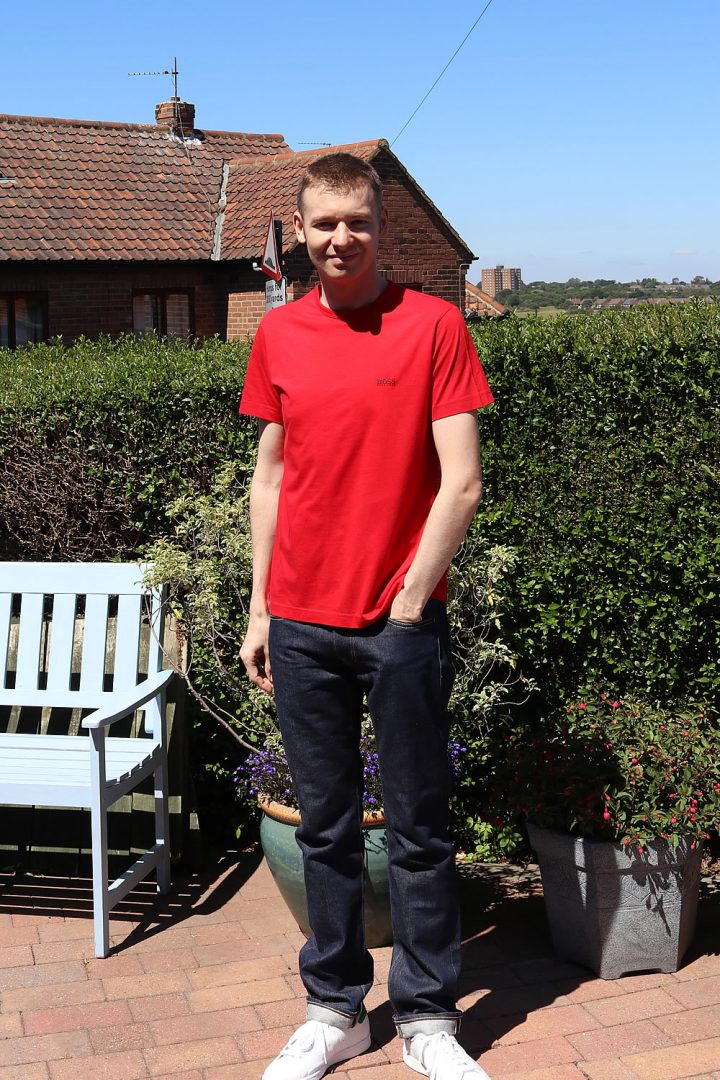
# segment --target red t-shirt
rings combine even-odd
[[[341,627],[363,627],[387,613],[412,561],[440,481],[439,461],[432,437],[431,421],[487,405],[493,399],[460,310],[440,299],[389,283],[377,301],[354,311],[334,312],[321,304],[319,288],[291,304],[270,311],[262,321],[254,341],[239,412],[284,425],[284,467],[270,577],[269,606],[275,616]],[[432,595],[444,600],[448,587],[444,576]]]

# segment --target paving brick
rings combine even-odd
[[[124,975],[137,975],[144,972],[139,957],[130,953],[122,953],[102,959],[93,957],[86,962],[85,967],[88,979],[96,979],[109,978]]]
[[[362,1059],[355,1059],[342,1068],[349,1080],[408,1080],[412,1075],[404,1064],[390,1063],[366,1067],[362,1067]]]
[[[600,1027],[600,1023],[581,1006],[570,1005],[551,1008],[516,1017],[494,1017],[485,1021],[494,1038],[501,1046],[525,1041],[538,1040],[549,1036],[562,1035],[593,1030]]]
[[[701,1006],[720,1003],[720,976],[713,976],[692,981],[675,982],[672,986],[667,986],[667,993],[670,995],[684,1007],[690,1009]]]
[[[641,1080],[657,1080],[661,1077],[665,1080],[677,1080],[720,1068],[720,1036],[711,1039],[665,1048],[661,1051],[655,1050],[628,1056],[624,1059],[635,1071]]]
[[[617,1058],[599,1060],[592,1062],[583,1061],[579,1063],[579,1067],[588,1080],[639,1080],[638,1075],[629,1065]]]
[[[77,1080],[78,1075],[82,1075],[82,1080],[138,1080],[148,1076],[146,1064],[140,1051],[123,1051],[125,1052],[99,1055],[84,1059],[80,1067],[74,1061],[51,1062],[49,1067],[52,1080]]]
[[[675,980],[683,982],[700,978],[711,977],[720,975],[720,955],[714,954],[708,955],[701,955],[674,973]]]
[[[295,995],[282,977],[276,978],[191,991],[187,996],[191,1010],[195,1012],[210,1011],[217,1011],[224,1007],[232,1008],[264,1002],[285,999],[292,999]]]
[[[304,998],[296,998],[296,999],[259,1003],[254,1006],[255,1011],[259,1018],[262,1027],[269,1028],[285,1026],[289,1024],[297,1027],[305,1021],[306,1015],[306,1002]],[[365,1003],[369,1012],[373,1006],[373,988]]]
[[[46,923],[40,922],[38,926],[38,935],[40,943],[75,940],[84,940],[92,944],[93,932],[92,919],[70,918],[68,919],[54,919]]]
[[[619,1057],[637,1051],[647,1050],[670,1045],[670,1039],[651,1022],[645,1020],[601,1029],[591,1032],[568,1035],[568,1040],[584,1059],[589,1060],[605,1057]]]
[[[248,1006],[243,1008],[225,1009],[215,1012],[202,1012],[179,1017],[154,1021],[150,1027],[154,1043],[158,1046],[187,1041],[197,1041],[214,1036],[232,1035],[261,1030],[263,1026],[255,1008]]]
[[[152,951],[138,954],[141,965],[145,973],[152,973],[185,969],[189,972],[193,972],[196,966],[194,951],[188,947],[176,949],[170,949],[166,951]]]
[[[675,999],[662,989],[650,989],[626,994],[621,997],[585,1002],[585,1009],[603,1025],[608,1026],[652,1018],[677,1011]]]
[[[557,996],[554,990],[542,985],[526,985],[520,984],[515,987],[488,992],[480,992],[478,1003],[471,1012],[479,1019],[484,1021],[487,1017],[517,1015],[531,1012],[555,1003],[566,1003],[563,995]],[[466,1009],[473,1004],[472,996],[466,995],[460,1002],[462,1008]]]
[[[547,1038],[506,1046],[493,1047],[479,1056],[478,1060],[482,1067],[492,1076],[501,1076],[505,1073],[510,1073],[570,1064],[577,1062],[578,1054],[566,1037],[553,1036]]]
[[[47,943],[39,943],[32,946],[32,954],[35,963],[46,963],[59,962],[67,960],[76,960],[86,961],[94,957],[94,943],[86,939],[80,940],[72,939],[68,941],[60,940]]]
[[[121,1002],[99,1002],[99,1003],[50,1008],[27,1011],[23,1014],[23,1025],[26,1035],[36,1035],[62,1031],[89,1029],[111,1025],[130,1023],[132,1019],[127,1005]]]
[[[266,1059],[250,1062],[244,1062],[240,1065],[220,1066],[203,1069],[203,1080],[261,1080],[265,1069],[272,1059]],[[332,1080],[343,1080],[342,1074],[332,1074]]]
[[[60,1058],[84,1057],[90,1054],[90,1046],[86,1032],[70,1031],[38,1036],[29,1036],[5,1039],[0,1042],[0,1065],[17,1065],[43,1061],[48,1062]]]
[[[228,1065],[241,1061],[238,1045],[233,1037],[220,1037],[184,1043],[176,1043],[168,1046],[146,1049],[145,1057],[150,1075],[155,1076],[191,1069],[204,1069],[216,1065]]]
[[[257,959],[274,955],[282,955],[293,958],[296,964],[296,950],[289,945],[285,935],[271,935],[266,938],[255,940],[248,938],[230,942],[226,941],[204,945],[194,945],[193,952],[199,966],[214,965],[218,963]]]
[[[190,1013],[190,1009],[186,996],[181,993],[173,993],[135,999],[127,998],[127,1004],[133,1017],[137,1021],[152,1021],[162,1018],[186,1015]]]
[[[504,989],[521,985],[521,981],[510,967],[502,965],[494,965],[463,970],[459,983],[460,993],[468,993],[478,989],[488,989],[495,990]]]
[[[193,989],[201,989],[207,987],[262,980],[277,975],[293,974],[296,966],[290,966],[287,959],[280,955],[266,957],[220,963],[210,966],[205,966],[188,972],[188,978]]]
[[[108,1000],[121,999],[131,997],[135,999],[146,996],[152,996],[176,991],[183,992],[190,986],[187,976],[184,972],[145,973],[139,976],[130,975],[113,977],[101,980]]]
[[[157,1077],[156,1080],[164,1080],[164,1076],[173,1080],[203,1080],[203,1072],[199,1070],[191,1070],[178,1073],[164,1074],[160,1077]],[[237,1080],[241,1080],[238,1070],[236,1073]]]
[[[578,1066],[573,1064],[566,1064],[548,1068],[534,1069],[527,1071],[514,1072],[508,1075],[508,1080],[585,1080],[585,1074],[581,1072]]]
[[[671,1038],[672,1042],[679,1043],[698,1041],[715,1037],[720,1030],[720,1005],[714,1005],[655,1018],[654,1023]]]
[[[238,1037],[238,1043],[242,1052],[243,1059],[248,1061],[275,1056],[288,1040],[295,1030],[294,1026],[286,1026],[269,1030],[263,1029],[250,1033],[244,1034]]]
[[[624,985],[624,980],[616,980],[610,981],[598,979],[592,979],[576,986],[565,990],[564,997],[566,1001],[580,1004],[588,1001],[599,1000],[616,997],[621,997],[628,991]]]
[[[0,1014],[0,1039],[16,1036],[20,1036],[24,1033],[21,1021],[21,1014],[18,1012]]]
[[[8,990],[2,993],[3,1011],[28,1011],[46,1008],[50,999],[56,1007],[79,1004],[88,1004],[105,1000],[104,989],[100,983],[85,980],[76,982],[49,986],[44,985]]]
[[[94,1054],[110,1054],[127,1050],[143,1050],[154,1043],[148,1023],[131,1023],[126,1025],[102,1027],[88,1032]]]
[[[23,926],[17,926],[13,927],[9,921],[6,923],[0,923],[0,949],[11,946],[19,946],[36,943],[39,939],[37,928],[33,923]]]
[[[85,981],[87,976],[84,965],[79,959],[62,963],[56,963],[18,967],[5,970],[0,969],[0,991],[17,988],[63,983],[73,981]]]
[[[18,1066],[14,1066],[0,1067],[0,1080],[48,1080],[49,1074],[47,1064],[43,1062],[39,1062],[31,1064],[25,1064]]]

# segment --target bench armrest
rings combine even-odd
[[[146,680],[127,690],[110,695],[108,704],[96,710],[82,720],[82,727],[89,730],[107,727],[117,720],[126,716],[157,695],[176,673],[171,669],[164,669],[149,676]]]

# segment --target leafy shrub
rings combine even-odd
[[[141,546],[168,529],[162,508],[190,485],[203,491],[222,462],[230,458],[249,471],[253,454],[254,424],[236,416],[248,350],[247,343],[222,343],[215,339],[194,347],[149,336],[140,343],[131,337],[93,342],[81,339],[70,348],[57,341],[11,352],[0,351],[0,558],[75,560],[135,558]]]
[[[506,638],[512,651],[522,657],[526,672],[537,678],[549,703],[571,699],[582,682],[613,685],[623,692],[634,691],[655,700],[716,699],[720,688],[720,605],[720,532],[719,528],[720,418],[717,389],[720,373],[720,305],[696,302],[679,306],[642,308],[552,319],[486,320],[472,329],[498,403],[480,413],[487,492],[478,523],[488,543],[511,546],[520,556],[506,604]]]

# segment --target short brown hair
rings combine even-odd
[[[300,180],[297,191],[296,200],[298,210],[302,211],[302,198],[306,189],[312,186],[326,188],[334,192],[345,194],[366,184],[370,188],[379,213],[383,207],[382,183],[376,170],[369,162],[349,153],[340,152],[321,156],[307,167]]]

